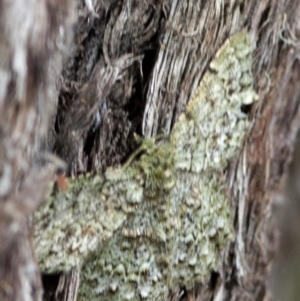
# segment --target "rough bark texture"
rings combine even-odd
[[[55,87],[55,75],[60,73],[63,46],[71,36],[71,25],[74,14],[72,1],[0,1],[0,138],[0,231],[0,300],[23,300],[28,301],[41,300],[42,293],[40,277],[34,254],[28,220],[43,197],[54,170],[46,166],[42,167],[47,160],[45,154],[40,151],[48,131],[49,121],[54,111],[57,94]]]
[[[300,35],[300,6],[296,0],[201,1],[153,0],[78,1],[73,49],[67,46],[71,38],[70,26],[74,9],[69,1],[28,1],[22,5],[17,0],[9,1],[1,0],[0,5],[1,23],[0,38],[0,128],[0,170],[1,174],[0,185],[0,241],[0,295],[1,300],[41,300],[41,289],[38,270],[35,262],[27,220],[41,200],[52,173],[41,158],[41,148],[53,151],[68,163],[68,175],[76,175],[80,173],[105,171],[106,167],[124,162],[136,147],[133,137],[134,132],[147,137],[168,133],[194,92],[215,53],[227,38],[235,32],[247,30],[256,45],[253,68],[259,101],[251,109],[253,127],[238,158],[234,160],[226,172],[234,214],[235,238],[223,254],[218,271],[214,272],[207,283],[201,283],[182,296],[186,299],[211,300],[263,300],[268,298],[267,281],[276,246],[271,214],[271,204],[279,190],[293,149],[296,133],[300,124],[299,113],[300,47],[297,39]],[[45,297],[49,300],[76,300],[71,289],[77,287],[78,276],[74,271],[56,288],[51,289],[54,277],[44,277]],[[61,57],[66,52],[69,56],[60,75]],[[180,292],[170,293],[170,298],[178,300]],[[58,98],[57,113],[53,118],[53,108]],[[43,139],[49,125],[48,142]]]

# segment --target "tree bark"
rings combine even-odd
[[[300,79],[299,57],[300,7],[297,0],[200,1],[192,0],[150,0],[78,1],[76,23],[72,1],[27,1],[26,9],[16,0],[9,2],[2,0],[0,4],[1,24],[0,39],[0,125],[1,129],[0,154],[0,207],[0,259],[0,300],[42,300],[42,291],[28,220],[43,199],[54,169],[44,151],[53,152],[67,162],[67,177],[89,172],[104,172],[107,167],[122,164],[137,147],[134,132],[147,138],[161,134],[168,135],[193,94],[219,48],[230,35],[244,30],[248,32],[255,47],[253,57],[253,70],[258,101],[251,109],[250,118],[253,124],[240,154],[233,159],[225,171],[232,208],[235,237],[222,254],[218,269],[207,282],[197,284],[193,290],[170,293],[169,299],[228,300],[265,300],[269,297],[268,284],[269,274],[277,244],[272,217],[272,203],[281,188],[292,153],[300,120],[298,83]],[[74,270],[68,274],[55,276],[43,275],[44,300],[75,300],[78,286],[78,276]],[[72,20],[75,20],[73,46],[70,48]],[[62,58],[68,55],[61,72]],[[21,10],[22,15],[17,22],[15,17]]]
[[[53,116],[57,94],[55,87],[55,76],[60,73],[63,49],[59,49],[70,39],[71,27],[75,16],[72,7],[72,1],[27,1],[0,1],[0,133],[0,201],[0,238],[1,242],[0,251],[0,300],[24,300],[28,301],[41,300],[42,294],[40,275],[36,262],[28,220],[48,189],[49,181],[53,175],[53,167],[43,166],[46,160],[45,152],[41,153],[42,145],[48,132],[49,120]]]

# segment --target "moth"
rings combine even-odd
[[[125,165],[118,168],[110,168],[103,174],[85,176],[68,182],[68,191],[60,191],[50,196],[34,216],[35,234],[35,244],[41,270],[45,272],[67,271],[73,268],[81,268],[81,276],[78,300],[84,301],[91,300],[165,300],[170,289],[178,287],[190,288],[198,281],[204,281],[217,266],[220,254],[233,236],[232,216],[222,173],[231,158],[241,150],[250,123],[241,109],[243,105],[250,105],[257,99],[252,72],[252,48],[249,36],[246,32],[240,32],[229,38],[216,54],[194,95],[187,105],[186,112],[180,116],[169,137],[162,143],[156,143],[155,139],[145,139],[139,149]]]

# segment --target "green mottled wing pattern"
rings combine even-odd
[[[37,251],[41,268],[47,272],[69,269],[75,267],[81,267],[81,285],[79,291],[78,301],[165,300],[170,289],[178,287],[191,288],[196,281],[204,281],[217,266],[220,253],[233,236],[232,219],[225,184],[222,178],[222,172],[229,160],[240,150],[249,125],[246,114],[242,113],[241,106],[253,103],[257,97],[253,89],[252,62],[252,48],[248,34],[244,32],[234,35],[225,42],[210,65],[193,97],[187,106],[186,112],[180,116],[168,140],[158,145],[152,140],[143,140],[140,155],[118,169],[109,169],[103,176],[97,175],[74,180],[74,187],[69,192],[49,199],[35,216],[35,235]]]
[[[142,182],[130,177],[113,181],[107,179],[103,176],[86,176],[70,181],[68,191],[64,192],[56,192],[51,196],[47,200],[36,213],[33,219],[35,227],[35,245],[39,260],[39,265],[43,272],[49,273],[61,271],[67,271],[74,267],[79,267],[88,255],[95,250],[108,239],[112,236],[114,232],[125,220],[128,212],[134,211],[138,203],[142,201],[143,197]],[[130,195],[126,187],[132,186],[133,195]]]
[[[191,171],[199,173],[209,169],[222,169],[227,165],[228,161],[241,147],[245,133],[249,122],[246,115],[241,110],[241,106],[251,104],[257,97],[253,87],[253,78],[251,69],[252,65],[252,48],[250,44],[249,36],[244,32],[235,35],[228,39],[217,53],[215,58],[211,63],[193,97],[187,105],[186,113],[181,115],[171,134],[171,143],[175,150],[175,165],[176,169]]]
[[[223,183],[220,185],[219,177],[212,175],[203,179],[193,175],[182,173],[177,179],[171,192],[161,196],[155,207],[146,201],[133,216],[129,217],[110,242],[96,253],[92,257],[82,268],[82,284],[79,294],[79,300],[145,300],[166,300],[169,289],[178,285],[190,288],[197,281],[204,280],[216,266],[220,252],[232,236],[231,214]]]
[[[47,199],[35,214],[33,218],[36,251],[39,259],[39,265],[43,272],[50,273],[60,271],[65,271],[81,266],[88,256],[111,238],[116,230],[123,224],[127,217],[137,210],[147,198],[151,207],[156,207],[156,200],[169,191],[174,186],[173,179],[174,171],[172,167],[173,158],[168,148],[161,148],[150,140],[143,143],[140,150],[147,149],[146,154],[142,155],[140,159],[129,166],[114,169],[109,168],[104,175],[89,176],[82,176],[77,179],[70,181],[67,192],[56,192]]]

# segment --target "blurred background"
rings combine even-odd
[[[300,134],[298,133],[297,143],[295,149],[294,156],[289,168],[289,172],[286,181],[284,190],[280,198],[274,202],[273,212],[279,236],[279,250],[274,262],[270,284],[273,297],[273,301],[300,301]]]

